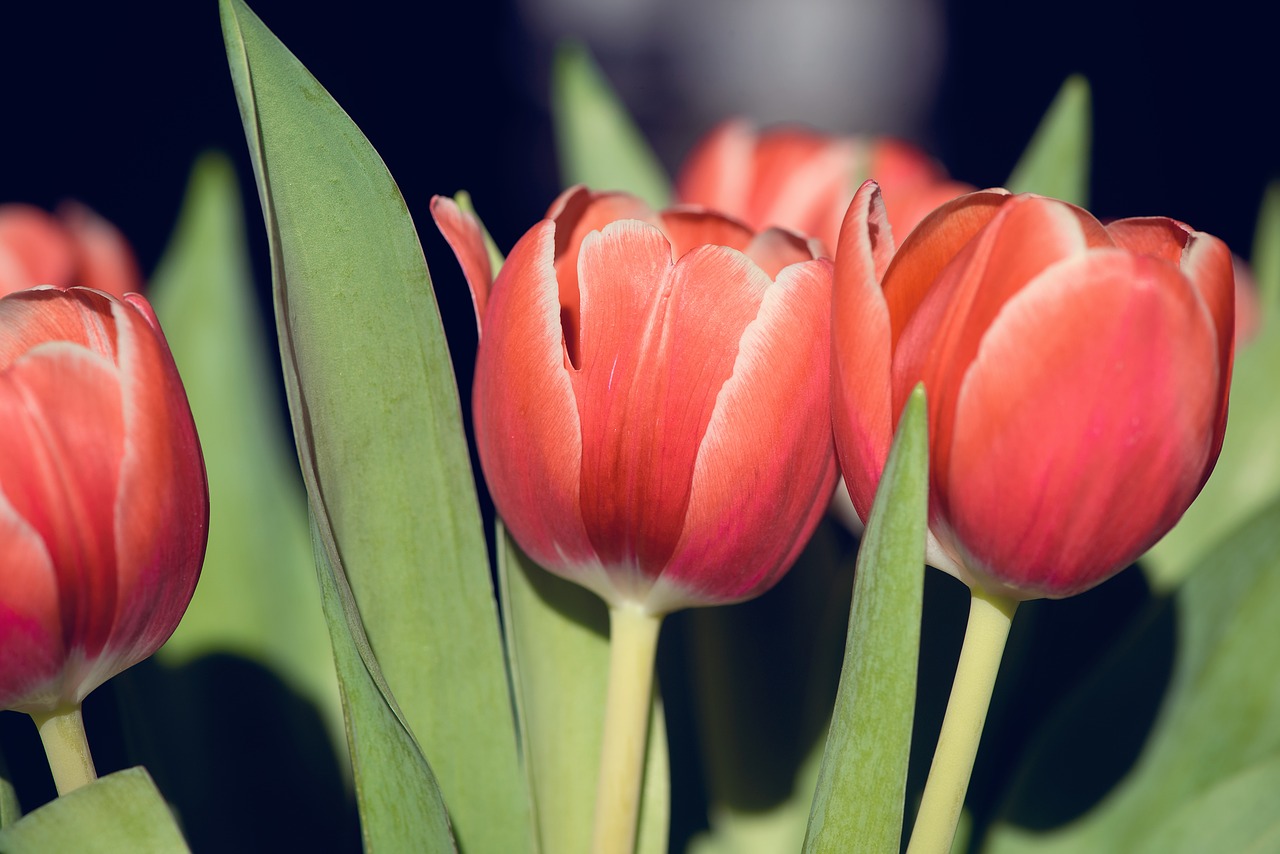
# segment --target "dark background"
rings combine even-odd
[[[1065,76],[1082,71],[1092,81],[1096,116],[1091,209],[1101,217],[1154,214],[1174,216],[1222,238],[1246,256],[1264,183],[1280,175],[1274,100],[1277,82],[1265,4],[1132,3],[1121,0],[1052,7],[1029,3],[947,4],[943,71],[935,102],[913,135],[960,179],[981,186],[1001,184]],[[266,280],[261,222],[221,39],[216,2],[18,4],[6,9],[0,65],[0,200],[21,200],[51,207],[64,198],[79,198],[119,225],[136,246],[144,271],[152,270],[167,240],[193,157],[210,146],[231,153],[244,179],[257,272]],[[469,188],[500,245],[505,249],[540,216],[558,189],[545,91],[550,39],[533,33],[511,0],[433,5],[427,11],[389,0],[336,4],[259,0],[251,5],[355,119],[388,163],[419,225],[449,324],[453,310],[470,311],[449,257],[429,224],[430,195]],[[629,91],[651,96],[638,112],[648,117],[669,167],[674,167],[703,128],[673,118],[681,85],[656,55],[648,57],[651,81],[630,79]],[[842,102],[888,80],[831,81],[832,124],[839,127]],[[673,100],[671,111],[652,104],[654,94]]]
[[[912,136],[945,163],[955,177],[981,187],[1001,184],[1065,76],[1082,71],[1094,87],[1095,129],[1091,209],[1100,217],[1167,214],[1224,238],[1238,253],[1248,256],[1256,213],[1266,182],[1280,176],[1273,97],[1278,81],[1264,4],[1086,2],[1065,7],[1030,3],[946,4],[941,81]],[[5,10],[0,68],[0,201],[24,201],[51,208],[66,197],[82,200],[116,223],[133,242],[144,270],[152,271],[168,240],[192,162],[199,152],[212,147],[229,153],[241,174],[255,273],[264,296],[269,283],[260,214],[223,48],[215,1],[25,5]],[[341,9],[327,4],[260,0],[250,4],[352,116],[387,161],[420,228],[465,394],[475,334],[470,302],[448,250],[432,228],[427,207],[432,194],[470,190],[500,246],[507,249],[542,213],[558,189],[546,95],[550,37],[523,18],[513,2],[490,0],[420,11],[388,0],[367,0]],[[619,58],[599,50],[606,71],[625,71],[628,97],[672,169],[701,132],[660,52]],[[1087,596],[1046,606],[1040,622],[1020,613],[1024,635],[1071,638],[1140,610],[1148,599],[1139,574],[1130,572]],[[927,606],[948,619],[927,622],[925,645],[963,620],[963,599],[933,572]],[[863,87],[889,83],[874,77],[863,81],[831,80],[832,116]],[[41,764],[30,725],[5,714],[4,728],[34,752],[19,763]],[[692,833],[700,820],[676,781],[675,824]],[[350,815],[343,815],[340,830],[315,826],[318,838],[354,846]],[[1058,646],[1054,673],[1085,666],[1088,656]],[[690,629],[676,618],[663,641],[668,648]],[[948,672],[954,638],[942,638],[939,670]],[[305,815],[336,811],[313,802],[297,807]],[[1043,684],[1030,703],[1048,704]],[[225,714],[251,716],[253,712],[228,706]],[[98,764],[112,771],[108,746]],[[974,784],[992,772],[979,763]],[[682,746],[673,729],[673,756]]]

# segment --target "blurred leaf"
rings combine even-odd
[[[552,92],[553,115],[562,182],[566,186],[584,184],[594,190],[623,190],[638,196],[655,209],[666,207],[670,202],[671,192],[670,181],[664,169],[614,91],[584,46],[565,42],[558,48],[553,67]]]
[[[0,850],[8,854],[47,854],[51,852],[128,852],[134,854],[165,854],[189,850],[169,808],[144,768],[134,767],[111,774],[54,800],[0,831]]]
[[[484,538],[449,354],[421,248],[404,202],[377,153],[332,98],[239,0],[221,0],[230,64],[257,178],[272,251],[277,318],[288,394],[309,499],[335,573],[349,582],[376,659],[414,737],[435,770],[459,846],[472,854],[529,850],[532,832]],[[363,774],[384,773],[377,766],[365,766]]]
[[[1059,199],[1084,207],[1088,205],[1091,146],[1091,101],[1089,84],[1083,76],[1073,75],[1066,80],[1047,111],[1007,182],[1007,188],[1014,193],[1031,192]]]
[[[1181,807],[1133,849],[1136,854],[1200,854],[1204,852],[1274,852],[1280,849],[1280,758],[1274,757],[1216,785]]]
[[[884,852],[894,854],[899,851],[915,698],[920,629],[928,498],[928,438],[924,388],[918,385],[904,409],[859,552],[843,671],[805,840],[805,852]]]
[[[9,778],[7,766],[0,760],[0,828],[6,827],[20,819],[23,814],[14,788]]]
[[[354,770],[362,785],[357,788],[365,851],[422,851],[431,853],[456,851],[447,812],[432,770],[390,694],[368,642],[351,592],[333,566],[326,543],[313,523],[312,533],[319,584],[341,686],[343,704],[348,716],[348,736]]]
[[[1258,220],[1253,249],[1255,281],[1258,287],[1261,312],[1258,334],[1250,341],[1238,344],[1233,371],[1229,417],[1222,451],[1211,478],[1179,523],[1141,561],[1152,587],[1163,592],[1175,588],[1235,527],[1280,494],[1280,395],[1275,394],[1275,371],[1280,362],[1280,240],[1280,183],[1268,189]]]
[[[149,295],[162,324],[185,386],[200,437],[209,481],[211,512],[209,542],[200,582],[181,624],[159,654],[162,661],[174,667],[214,652],[231,652],[270,668],[322,710],[339,747],[342,742],[342,715],[307,530],[305,498],[294,453],[288,444],[249,271],[241,202],[234,173],[226,157],[207,153],[196,162],[176,231],[150,285]]]
[[[541,851],[547,854],[573,854],[590,850],[603,731],[603,720],[609,661],[608,616],[604,602],[593,593],[537,567],[519,548],[500,525],[497,537],[499,572],[514,688],[522,726],[522,745],[534,802]],[[667,850],[670,790],[663,706],[655,691],[636,851],[642,854],[660,854]]]
[[[1280,814],[1280,787],[1258,793],[1252,787],[1272,778],[1280,751],[1280,648],[1276,643],[1276,628],[1280,623],[1280,502],[1276,502],[1214,548],[1171,600],[1177,624],[1178,658],[1165,702],[1137,764],[1108,797],[1082,819],[1044,834],[1014,826],[1019,804],[1070,797],[1071,774],[1062,754],[1088,754],[1124,698],[1116,689],[1150,666],[1148,636],[1159,624],[1150,620],[1139,634],[1120,647],[1094,680],[1038,735],[1006,811],[1007,821],[993,830],[988,850],[1002,854],[1018,852],[1132,852],[1145,840],[1167,838],[1164,826],[1182,819],[1185,810],[1206,811],[1226,802],[1218,787],[1225,786],[1247,800],[1231,808],[1241,810],[1256,802],[1266,815],[1236,813],[1238,827],[1269,834],[1276,832],[1268,823]],[[1214,844],[1209,850],[1235,850]]]

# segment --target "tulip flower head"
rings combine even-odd
[[[90,287],[120,297],[143,290],[143,281],[137,262],[126,239],[113,225],[84,205],[68,202],[61,205],[55,216],[26,204],[0,204],[0,295],[40,285],[51,285],[61,288],[76,286]]]
[[[1234,291],[1231,254],[1220,240],[1167,218],[1125,219],[1104,226],[1082,209],[1051,199],[996,190],[969,194],[939,207],[897,249],[875,184],[867,182],[849,207],[837,252],[833,307],[833,411],[838,453],[854,505],[865,520],[887,454],[894,421],[912,387],[922,380],[928,391],[930,435],[930,561],[970,584],[1011,599],[1059,598],[1085,591],[1130,564],[1173,526],[1201,489],[1217,459],[1224,434],[1232,363]]]
[[[894,232],[904,236],[934,207],[974,188],[949,179],[941,166],[916,147],[899,139],[832,136],[798,128],[777,128],[758,133],[740,119],[721,124],[696,145],[683,166],[676,181],[676,195],[680,202],[705,206],[738,218],[757,230],[777,226],[817,237],[828,251],[835,250],[841,222],[857,187],[867,177],[875,180],[882,186]]]
[[[76,706],[103,681],[152,654],[173,632],[193,593],[204,554],[209,504],[203,463],[190,410],[171,355],[148,303],[135,293],[121,300],[90,289],[41,287],[0,298],[0,550],[6,562],[0,576],[0,707],[35,714]]]
[[[773,585],[793,562],[818,521],[834,487],[835,465],[829,426],[829,318],[831,265],[810,242],[782,230],[753,231],[737,221],[697,208],[675,208],[657,214],[632,196],[574,188],[561,195],[545,218],[517,243],[491,288],[478,227],[445,198],[433,201],[433,213],[467,273],[482,328],[472,397],[479,457],[497,510],[517,542],[539,565],[596,591],[610,604],[632,606],[652,614],[751,598]]]

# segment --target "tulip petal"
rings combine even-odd
[[[684,531],[673,558],[645,605],[651,612],[660,613],[690,605],[719,604],[757,596],[777,582],[809,539],[795,531],[810,532],[825,511],[834,487],[836,471],[828,402],[830,263],[824,259],[787,267],[765,294],[757,315],[742,334],[731,376],[719,392],[697,456]]]
[[[682,534],[697,455],[718,395],[733,369],[743,331],[755,317],[770,279],[740,252],[717,246],[698,247],[672,264],[669,242],[658,229],[633,221],[619,221],[582,241],[579,270],[582,293],[582,361],[574,380],[582,426],[582,515],[598,555],[605,565],[623,570],[612,573],[621,594],[640,601],[668,562]],[[626,579],[626,567],[634,567],[634,578]]]
[[[7,499],[0,480],[0,542],[5,543],[4,568],[0,575],[0,708],[25,711],[28,704],[37,709],[58,698],[59,686],[56,680],[65,657],[56,579],[50,557],[40,536],[14,509]]]
[[[56,572],[58,620],[66,647],[90,658],[97,656],[110,638],[117,599],[117,558],[114,525],[115,494],[125,439],[117,368],[103,355],[70,343],[55,341],[36,346],[0,373],[0,434],[6,438],[6,452],[0,456],[0,484],[12,509],[42,538]],[[77,676],[66,674],[72,685]]]
[[[841,468],[856,512],[865,523],[887,456],[893,430],[893,418],[890,383],[890,317],[879,283],[894,253],[894,240],[877,184],[868,181],[856,192],[842,225],[834,268],[831,331],[832,354],[831,367],[832,415]]]
[[[757,135],[746,121],[728,120],[712,130],[687,157],[676,181],[676,197],[686,203],[700,205],[736,217],[744,217],[748,209],[752,160]]]
[[[720,213],[697,207],[683,207],[664,211],[660,216],[661,226],[670,243],[672,260],[677,260],[692,249],[705,245],[720,245],[744,251],[752,241],[755,233],[745,225]]]
[[[0,245],[15,263],[4,265],[4,278],[0,278],[0,295],[43,284],[65,287],[75,283],[70,281],[74,273],[74,246],[70,237],[54,217],[39,208],[22,204],[0,205]]]
[[[1203,370],[1216,359],[1217,343],[1194,291],[1174,266],[1119,250],[1097,250],[1053,266],[1008,302],[986,335],[960,391],[953,422],[945,418],[934,442],[948,447],[948,466],[935,469],[934,503],[950,526],[942,538],[951,538],[982,585],[1023,598],[1068,596],[1089,588],[1125,566],[1170,528],[1197,491],[1210,454],[1209,442],[1219,397],[1215,371]]]
[[[64,292],[52,287],[43,286],[10,296],[0,303],[0,371],[33,348],[45,342],[59,340],[81,345],[115,359],[115,327],[105,299],[81,288]]]
[[[119,597],[111,641],[128,665],[145,658],[161,646],[177,626],[194,591],[207,541],[208,513],[206,477],[192,416],[174,362],[150,306],[136,293],[112,307],[116,318],[121,407],[125,436],[117,492],[112,501],[116,525]]]
[[[554,201],[546,217],[556,222],[554,264],[559,290],[560,315],[570,361],[578,365],[580,318],[579,260],[580,247],[585,237],[616,220],[634,219],[658,225],[659,218],[648,206],[637,198],[623,193],[595,193],[580,186],[569,188]]]
[[[492,269],[481,226],[476,218],[461,209],[453,199],[437,195],[432,198],[430,205],[431,214],[439,230],[450,246],[460,266],[471,293],[478,331],[482,326],[482,322],[493,277]]]
[[[1234,358],[1236,297],[1234,260],[1225,243],[1213,236],[1193,230],[1181,222],[1163,217],[1121,219],[1109,224],[1106,229],[1118,245],[1129,250],[1159,257],[1179,266],[1194,286],[1202,301],[1209,322],[1216,331],[1218,343],[1218,363],[1221,371],[1222,393],[1220,413],[1215,431],[1217,439],[1213,456],[1215,460],[1225,432],[1230,377]]]
[[[473,408],[479,457],[499,515],[530,557],[543,566],[561,567],[567,564],[584,573],[590,572],[595,556],[578,513],[581,463],[581,436],[576,399],[570,382],[554,265],[555,222],[543,221],[517,242],[493,285],[486,314],[488,320],[479,344],[473,392]]]
[[[895,410],[900,409],[913,387],[922,379],[929,392],[931,436],[937,437],[939,423],[955,407],[962,377],[977,353],[980,340],[1007,301],[1053,263],[1085,251],[1092,241],[1106,240],[1100,224],[1081,209],[1037,196],[1015,196],[1002,206],[985,227],[944,267],[918,304],[895,349],[893,382]],[[946,470],[949,450],[944,442],[933,447],[936,470]]]

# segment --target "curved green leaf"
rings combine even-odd
[[[1007,811],[1009,818],[992,832],[990,851],[1006,854],[1025,852],[1131,852],[1144,840],[1166,838],[1163,828],[1179,819],[1184,810],[1208,810],[1208,804],[1224,803],[1214,792],[1221,786],[1252,785],[1231,781],[1280,758],[1280,659],[1275,640],[1280,618],[1280,501],[1274,503],[1214,549],[1180,588],[1172,602],[1177,624],[1177,661],[1163,707],[1138,762],[1116,788],[1086,816],[1056,831],[1037,832],[1012,825],[1020,801],[1040,802],[1072,795],[1057,789],[1073,778],[1069,769],[1090,755],[1114,704],[1126,702],[1122,687],[1150,665],[1148,636],[1153,632],[1154,621],[1118,649],[1106,667],[1036,739]],[[1271,787],[1262,805],[1266,815],[1237,815],[1236,821],[1270,833],[1266,823],[1280,812],[1280,790]]]
[[[445,805],[433,773],[389,692],[372,652],[351,593],[332,563],[327,545],[312,519],[312,531],[318,579],[347,718],[347,735],[355,776],[361,783],[357,790],[365,851],[420,851],[436,854],[456,851]]]
[[[54,800],[0,831],[0,850],[8,854],[42,854],[77,851],[126,852],[133,854],[172,854],[189,850],[169,808],[144,768],[135,767],[111,774]]]
[[[928,437],[924,388],[919,385],[908,400],[880,483],[858,559],[843,670],[804,845],[805,852],[899,852],[915,697],[922,601],[928,494]]]
[[[307,529],[305,499],[295,457],[288,445],[249,272],[241,202],[234,171],[224,155],[204,154],[195,165],[175,232],[148,289],[183,380],[201,441],[209,483],[211,512],[208,548],[199,585],[179,627],[158,655],[174,667],[218,650],[244,656],[270,668],[323,711],[339,748],[342,741],[342,714]]]
[[[671,197],[670,181],[664,169],[600,70],[583,46],[569,43],[560,45],[553,64],[552,103],[562,181],[565,186],[583,184],[595,190],[624,190],[639,197],[656,209],[667,207]]]
[[[310,504],[337,577],[347,578],[380,670],[439,781],[459,845],[471,854],[520,852],[532,845],[528,796],[519,766],[514,723],[485,545],[452,368],[422,251],[404,201],[380,158],[339,106],[240,0],[221,0],[224,34],[271,244],[277,320],[290,407]],[[384,773],[371,765],[363,773]]]
[[[1032,192],[1059,199],[1084,207],[1088,205],[1091,146],[1091,100],[1088,82],[1083,76],[1073,75],[1065,81],[1043,118],[1007,182],[1007,188],[1014,192]]]

